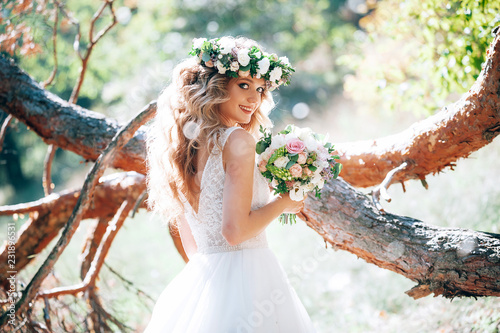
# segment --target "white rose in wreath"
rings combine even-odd
[[[201,46],[202,48],[204,42],[208,40],[205,38],[196,38],[194,39],[193,40],[193,47],[196,49],[201,49]]]
[[[237,72],[239,69],[239,65],[237,61],[233,61],[230,66],[230,70],[234,72]]]
[[[265,75],[268,72],[270,64],[270,60],[267,58],[263,58],[263,59],[257,62],[257,63],[259,67],[259,72],[261,75]]]
[[[226,70],[227,70],[224,65],[221,61],[217,61],[217,64],[216,65],[219,73],[221,74],[225,74]]]
[[[222,54],[226,54],[230,53],[235,46],[235,42],[233,39],[226,37],[224,37],[220,39],[218,43],[220,47],[220,50]]]
[[[250,60],[250,56],[248,55],[249,51],[248,49],[242,49],[238,51],[237,55],[238,61],[241,65],[242,66],[246,66],[249,64]]]
[[[271,72],[269,81],[273,82],[273,83],[278,80],[281,79],[282,74],[282,70],[281,67],[275,67]]]

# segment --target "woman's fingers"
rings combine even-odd
[[[304,204],[305,200],[301,200],[303,201],[297,202],[297,204],[295,206],[295,213],[299,213],[304,207]]]
[[[289,196],[289,193],[285,193],[280,195],[282,199],[286,201],[287,203],[287,208],[283,211],[286,213],[298,213],[304,208],[305,200],[297,201],[292,200]]]

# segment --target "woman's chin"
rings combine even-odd
[[[249,116],[242,117],[242,118],[239,122],[239,124],[246,124],[250,123],[251,119],[252,119],[252,115],[247,115]]]

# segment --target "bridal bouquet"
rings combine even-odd
[[[295,201],[302,201],[308,192],[315,191],[315,196],[320,197],[324,182],[338,176],[343,166],[335,160],[340,158],[334,154],[334,146],[328,142],[325,136],[314,133],[308,128],[300,128],[289,124],[284,130],[273,136],[261,126],[260,131],[264,136],[256,143],[256,151],[258,155],[258,167],[263,176],[268,179],[276,194],[290,192],[290,198]],[[283,213],[279,218],[280,223],[287,223],[289,215]],[[296,215],[291,213],[291,223],[296,223]]]

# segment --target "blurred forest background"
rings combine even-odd
[[[332,142],[357,141],[396,133],[454,101],[470,88],[479,74],[489,44],[493,39],[491,32],[500,22],[500,5],[499,1],[377,0],[294,0],[290,1],[210,0],[120,0],[113,3],[119,22],[94,48],[77,104],[123,122],[127,121],[158,94],[168,82],[173,66],[188,55],[192,38],[243,35],[259,41],[267,51],[287,56],[296,69],[291,85],[273,92],[277,105],[271,116],[277,130],[291,123],[330,135]],[[277,223],[268,228],[269,243],[278,256],[320,332],[500,332],[500,302],[495,298],[445,300],[429,297],[415,301],[403,293],[415,284],[401,276],[358,260],[351,254],[326,249],[321,237],[303,224],[283,227]],[[155,300],[166,285],[184,266],[159,218],[143,212],[127,222],[114,243],[98,284],[108,309],[132,329],[140,331],[148,321]],[[418,182],[407,182],[405,194],[397,184],[390,189],[394,201],[384,205],[388,211],[417,218],[438,225],[499,232],[500,208],[500,144],[497,140],[459,163],[455,169],[428,178],[429,189],[425,190]],[[20,1],[2,1],[0,38],[2,55],[15,59],[19,66],[40,82],[47,79],[54,67],[52,36],[54,16],[39,13],[36,2],[21,15],[10,10],[9,3]],[[21,123],[14,121],[8,130],[0,157],[0,206],[43,198],[42,180],[43,164],[47,148],[43,141]],[[69,99],[77,78],[81,64],[73,49],[76,28],[63,16],[58,23],[57,74],[53,83],[46,88],[64,99]],[[54,191],[80,187],[91,165],[72,152],[58,150],[52,168]],[[81,250],[88,221],[84,221],[51,276],[66,286],[79,280],[75,259]],[[80,23],[82,35],[81,49],[85,46],[90,20],[101,2],[68,0],[64,5]],[[60,312],[69,318],[86,307],[69,295],[65,307]],[[47,254],[47,250],[17,277],[27,283]],[[11,49],[8,38],[12,28],[22,24],[27,32]],[[4,217],[0,221],[2,238],[8,233]],[[98,28],[108,24],[105,16],[96,23]],[[16,223],[19,230],[24,220],[21,215]],[[7,116],[0,112],[0,122]]]

